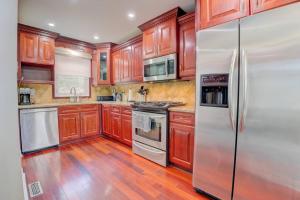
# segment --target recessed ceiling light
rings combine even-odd
[[[131,19],[134,19],[135,18],[135,14],[133,12],[129,12],[131,13],[128,13],[128,17]]]
[[[93,38],[96,40],[100,39],[99,38],[99,36],[95,35]]]
[[[55,27],[55,24],[53,23],[48,23],[48,26],[53,27]]]

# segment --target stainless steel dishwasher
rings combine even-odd
[[[58,118],[57,108],[44,108],[40,109],[26,109],[20,110],[20,120],[21,140],[21,144],[22,152],[25,153],[56,146],[59,144]]]

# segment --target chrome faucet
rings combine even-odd
[[[78,97],[77,92],[75,87],[72,87],[70,90],[70,102],[73,103],[78,103],[79,101],[79,95]]]

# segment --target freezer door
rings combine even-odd
[[[299,119],[300,107],[300,95],[299,91],[300,81],[300,3],[296,3],[285,7],[266,12],[241,20],[241,52],[240,109],[237,155],[234,195],[234,200],[300,200],[300,123]]]
[[[198,189],[213,196],[224,200],[231,199],[234,162],[236,130],[235,127],[236,121],[237,99],[238,73],[239,21],[233,21],[228,23],[204,30],[197,33],[197,54],[196,101],[196,116],[195,141],[193,175],[193,186]],[[201,104],[202,88],[201,77],[211,74],[216,75],[228,75],[228,106],[218,107]]]

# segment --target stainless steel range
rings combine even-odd
[[[168,108],[170,107],[184,105],[180,102],[137,102],[132,105],[133,110],[132,117],[132,126],[133,144],[132,148],[134,153],[146,158],[150,160],[163,166],[167,166],[167,162],[168,130]]]

